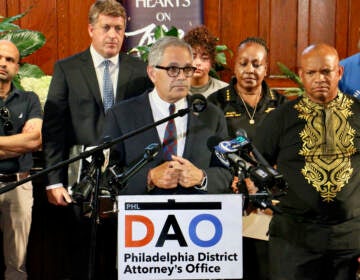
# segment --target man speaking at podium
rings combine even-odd
[[[162,147],[155,159],[130,178],[125,186],[111,186],[116,188],[119,194],[135,195],[148,194],[183,194],[212,193],[223,193],[230,192],[231,176],[230,172],[217,163],[211,152],[206,145],[208,138],[215,135],[223,138],[227,136],[227,129],[225,120],[222,113],[210,103],[201,113],[194,109],[188,114],[176,118],[131,137],[112,147],[110,158],[110,166],[114,164],[121,169],[131,166],[143,153],[144,148],[152,143],[161,143]],[[194,107],[189,95],[190,80],[196,68],[192,66],[192,51],[190,46],[181,39],[171,36],[162,38],[155,42],[150,51],[148,60],[147,73],[155,87],[152,91],[120,103],[109,109],[105,122],[104,137],[109,136],[114,139],[140,128],[158,121],[189,107]]]

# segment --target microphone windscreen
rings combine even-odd
[[[201,112],[205,110],[207,106],[207,102],[205,97],[203,95],[199,94],[195,94],[190,96],[191,108],[193,112]]]

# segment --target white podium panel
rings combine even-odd
[[[237,279],[242,278],[243,271],[242,266],[242,196],[233,194],[225,195],[194,195],[118,196],[118,278],[122,280],[133,279]]]

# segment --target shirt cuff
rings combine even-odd
[[[63,184],[61,183],[57,183],[55,184],[51,184],[53,185],[46,186],[46,190],[49,190],[57,188],[63,187]]]

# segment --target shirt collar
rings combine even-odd
[[[119,54],[116,55],[110,58],[105,58],[98,53],[93,46],[92,44],[90,47],[90,53],[92,57],[94,65],[97,68],[101,66],[102,66],[103,61],[107,59],[111,61],[113,65],[117,65],[119,60]]]
[[[169,107],[171,103],[169,103],[161,99],[157,92],[155,88],[149,93],[150,102],[156,107],[157,111],[158,110],[164,115],[168,115],[169,113]],[[178,110],[183,109],[184,109],[188,107],[188,105],[186,97],[183,98],[174,103],[175,105],[175,114]]]

